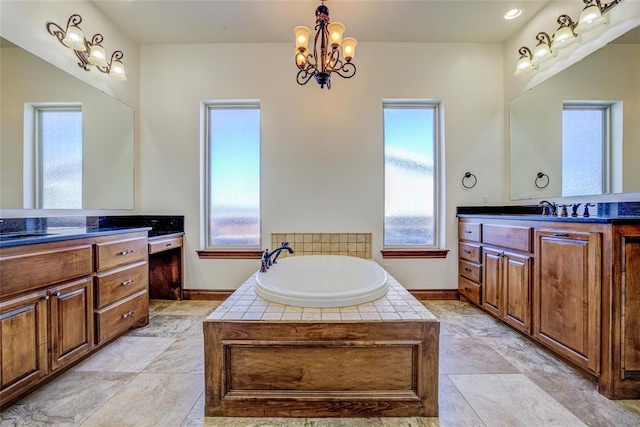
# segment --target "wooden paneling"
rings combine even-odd
[[[182,236],[178,237],[170,238],[160,240],[156,240],[152,242],[149,242],[149,254],[153,254],[159,252],[182,247],[183,243],[183,237]]]
[[[146,290],[143,290],[113,304],[96,311],[96,320],[97,344],[101,344],[120,334],[148,316],[148,306],[149,302]]]
[[[127,236],[115,241],[109,241],[97,243],[96,248],[97,271],[102,271],[123,265],[147,259],[148,245],[146,236],[141,237]]]
[[[51,340],[50,347],[52,371],[57,369],[89,353],[93,346],[93,280],[90,276],[83,279],[62,285],[50,290],[50,328]]]
[[[534,330],[534,337],[562,354],[578,365],[596,374],[599,372],[600,294],[601,283],[600,248],[600,233],[590,233],[547,231],[538,231],[538,283],[534,307],[538,321]]]
[[[439,323],[426,321],[339,323],[271,322],[265,321],[245,322],[205,321],[205,416],[291,417],[330,416],[338,417],[355,416],[438,416],[438,355]]]
[[[503,290],[504,288],[503,307],[504,311],[503,316],[505,321],[521,331],[529,333],[531,326],[531,278],[532,274],[531,261],[531,257],[507,253],[504,259],[504,276]]]
[[[460,275],[465,277],[468,279],[473,281],[477,283],[481,283],[481,267],[479,264],[470,262],[465,260],[459,260],[458,265],[458,270]]]
[[[482,227],[480,223],[468,222],[459,222],[458,227],[458,238],[461,240],[477,242],[481,241],[481,234]]]
[[[0,258],[0,296],[24,292],[52,284],[92,274],[93,270],[93,252],[91,243],[72,243],[63,248],[58,244],[46,244],[22,246],[4,249]]]
[[[459,242],[459,248],[458,252],[459,254],[459,258],[473,262],[479,263],[482,261],[481,256],[481,246],[469,243]]]
[[[640,236],[635,237],[627,237],[622,239],[622,295],[623,299],[622,324],[622,335],[621,339],[622,349],[622,363],[623,377],[640,380],[640,310],[638,309],[640,306]],[[640,386],[637,391],[640,396]]]
[[[8,401],[23,393],[38,382],[48,373],[47,349],[47,296],[45,291],[39,291],[22,296],[6,300],[0,303],[0,382],[2,388],[0,392],[0,403]]]
[[[147,288],[148,282],[148,265],[143,260],[142,261],[104,272],[98,273],[96,277],[96,308],[101,308],[117,300]]]
[[[458,290],[460,294],[470,301],[477,305],[481,305],[481,286],[459,275],[458,280]]]
[[[499,316],[502,310],[502,283],[503,265],[502,258],[505,252],[486,248],[483,251],[483,262],[482,295],[483,307],[487,310]]]
[[[521,227],[497,225],[483,224],[482,231],[482,243],[507,248],[524,252],[531,252],[532,248],[532,227]]]

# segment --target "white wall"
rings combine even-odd
[[[146,45],[141,47],[141,211],[147,214],[185,214],[186,244],[186,289],[234,289],[258,268],[258,260],[200,260],[194,251],[201,248],[201,232],[200,109],[202,101],[217,99],[257,99],[261,100],[262,140],[263,246],[267,247],[272,232],[373,232],[373,256],[409,289],[457,289],[457,233],[455,211],[457,205],[501,204],[505,177],[501,167],[504,163],[504,110],[502,45],[473,44],[363,43],[359,45],[356,59],[357,75],[348,81],[335,76],[331,91],[323,90],[313,81],[302,87],[295,83],[296,69],[290,44],[264,44],[203,45]],[[423,98],[444,100],[446,162],[445,221],[446,248],[451,251],[445,260],[382,260],[379,252],[382,248],[383,202],[382,100],[389,98]],[[472,190],[463,190],[460,181],[466,170],[478,176],[478,185]]]

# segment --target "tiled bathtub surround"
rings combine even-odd
[[[226,300],[209,316],[207,320],[222,320],[289,321],[319,321],[323,322],[340,321],[395,321],[420,319],[431,320],[438,320],[428,310],[391,276],[389,276],[389,290],[385,296],[372,302],[351,306],[328,308],[307,308],[285,305],[268,301],[258,296],[255,292],[255,276],[252,276]]]
[[[294,255],[341,255],[352,256],[367,259],[371,259],[371,239],[372,233],[271,233],[271,250],[280,246],[282,242],[287,241],[295,251]],[[290,254],[283,250],[282,258]]]

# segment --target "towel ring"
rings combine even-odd
[[[469,172],[465,172],[461,182],[463,187],[469,189],[474,188],[477,183],[477,177],[473,174]],[[464,181],[470,178],[473,178],[473,183],[469,185]]]
[[[545,188],[549,185],[550,181],[549,176],[544,173],[540,172],[538,172],[536,176],[535,182],[535,186],[540,189],[544,189]]]

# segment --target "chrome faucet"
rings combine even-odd
[[[551,202],[544,200],[539,203],[539,205],[543,206],[543,210],[542,215],[545,216],[551,215],[552,216],[557,216],[557,205],[553,202]],[[547,206],[550,210],[550,213],[548,213]]]
[[[266,272],[272,265],[277,263],[277,259],[282,251],[285,250],[289,252],[290,254],[294,253],[294,249],[290,247],[288,242],[284,241],[286,242],[282,242],[281,246],[277,248],[270,252],[269,250],[265,250],[262,257],[261,264],[260,272]]]

